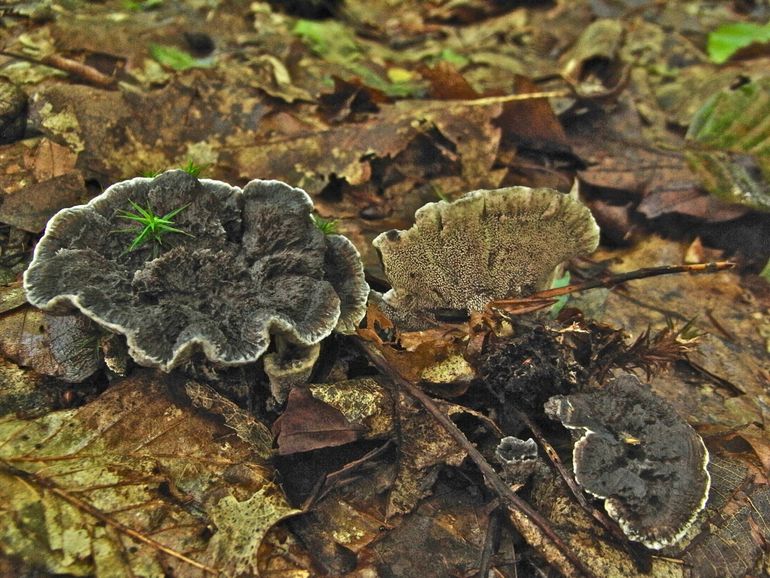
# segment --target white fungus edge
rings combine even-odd
[[[622,517],[613,503],[613,498],[592,492],[586,488],[579,478],[575,466],[578,449],[585,444],[591,435],[598,433],[585,427],[568,425],[561,422],[566,428],[575,431],[582,431],[583,435],[573,444],[573,471],[576,481],[585,492],[598,499],[604,500],[604,507],[610,517],[617,522],[625,534],[630,540],[639,542],[648,548],[655,550],[659,550],[677,543],[683,538],[707,503],[711,485],[711,477],[707,467],[709,462],[709,453],[701,437],[697,436],[700,443],[704,450],[704,457],[700,465],[706,476],[706,482],[703,495],[700,502],[687,521],[668,538],[657,540],[652,540],[636,531],[631,525],[629,521]],[[571,402],[564,400],[570,407]]]
[[[192,337],[173,349],[170,359],[164,363],[162,359],[150,355],[140,348],[135,333],[129,331],[124,326],[105,320],[82,304],[79,296],[75,294],[61,294],[49,300],[43,300],[35,297],[35,289],[29,285],[28,276],[31,266],[23,273],[23,286],[26,297],[30,304],[43,310],[54,310],[62,305],[74,307],[91,320],[115,333],[125,335],[130,355],[139,365],[156,367],[165,372],[169,372],[182,362],[186,361],[194,348],[198,346],[209,360],[226,367],[243,365],[255,362],[262,356],[269,346],[272,334],[279,333],[289,337],[298,345],[311,346],[316,344],[333,333],[341,314],[339,306],[328,331],[320,333],[317,339],[305,339],[295,328],[293,324],[280,317],[273,317],[260,334],[267,344],[252,356],[242,356],[226,359],[220,358],[220,350],[210,341],[201,337]],[[115,183],[85,204],[72,206],[57,213],[47,225],[46,232],[54,230],[61,215],[92,210],[117,188],[127,187],[154,180],[146,177],[136,177]],[[245,186],[264,183],[270,185],[276,183],[290,188],[302,194],[304,201],[308,203],[311,211],[313,205],[311,197],[303,190],[277,180],[254,179]],[[218,180],[208,179],[199,179],[200,183],[230,187],[236,196],[243,195],[243,189]],[[35,263],[39,253],[46,249],[46,244],[39,242],[35,247],[31,263]],[[307,220],[312,220],[309,211]]]

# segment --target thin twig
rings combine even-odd
[[[527,415],[519,410],[515,410],[517,419],[526,425],[532,435],[545,452],[552,465],[560,475],[581,507],[591,516],[597,520],[606,530],[622,544],[626,544],[627,539],[618,526],[609,519],[604,512],[591,506],[585,497],[584,493],[578,486],[574,478],[564,465],[553,446],[549,443],[536,423]]]
[[[484,97],[475,99],[461,100],[443,100],[437,101],[445,105],[459,104],[467,106],[485,106],[509,102],[546,98],[556,98],[574,96],[574,92],[570,90],[564,89],[562,90],[537,92],[498,96]]]
[[[705,311],[705,313],[708,318],[717,330],[731,342],[736,343],[739,341],[734,334],[725,327],[716,317],[713,313],[713,310],[710,309]]]
[[[2,55],[36,64],[48,66],[67,73],[70,75],[80,79],[89,84],[103,88],[114,89],[116,81],[114,77],[108,76],[93,67],[75,60],[54,54],[38,59],[22,54],[0,50],[0,55]]]
[[[664,275],[683,273],[712,273],[732,269],[736,264],[732,262],[723,261],[716,262],[644,268],[624,273],[616,274],[600,279],[594,279],[579,283],[571,284],[563,287],[544,290],[526,297],[511,299],[504,299],[492,301],[487,305],[487,310],[514,308],[517,312],[522,307],[531,308],[540,304],[544,307],[551,303],[554,298],[564,295],[600,287],[611,288],[628,281]]]
[[[196,561],[129,527],[111,518],[95,507],[59,487],[49,480],[31,473],[16,468],[4,460],[0,460],[4,469],[12,475],[31,483],[42,487],[79,510],[83,511],[105,524],[114,528],[119,532],[175,558],[209,574],[216,575],[221,574],[218,569]]]
[[[421,404],[467,454],[481,472],[490,488],[511,508],[526,516],[542,533],[579,572],[588,577],[596,577],[556,533],[547,520],[528,503],[516,494],[500,477],[483,456],[451,420],[436,404],[433,399],[416,386],[399,374],[397,370],[390,365],[385,357],[374,345],[359,338],[355,341],[375,366],[398,387],[407,393]]]

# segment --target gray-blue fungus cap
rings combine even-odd
[[[77,310],[109,330],[126,336],[130,354],[138,364],[169,371],[199,351],[216,364],[228,366],[252,363],[266,351],[274,335],[300,346],[314,345],[334,331],[353,332],[365,313],[368,290],[358,252],[348,239],[339,235],[324,235],[311,221],[312,201],[304,191],[275,180],[253,180],[242,189],[216,180],[198,179],[181,170],[171,170],[153,178],[136,178],[114,184],[87,204],[62,210],[50,220],[23,280],[28,302],[44,310],[55,312]],[[162,216],[184,206],[173,218],[174,227],[185,233],[165,233],[159,243],[150,241],[131,251],[131,242],[141,230],[141,225],[120,217],[137,205]]]

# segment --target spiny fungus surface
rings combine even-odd
[[[356,248],[343,236],[323,234],[311,221],[312,203],[306,192],[278,181],[254,180],[241,189],[216,180],[199,179],[181,170],[168,171],[154,178],[137,178],[115,184],[87,204],[62,210],[49,223],[23,281],[29,302],[45,310],[62,312],[75,308],[107,329],[126,336],[130,354],[139,364],[169,371],[199,351],[216,364],[228,366],[253,362],[266,351],[274,335],[300,346],[312,346],[336,330],[350,333],[365,314],[368,289]],[[141,231],[142,223],[127,227],[125,215],[135,204],[162,216],[174,212],[173,227],[185,234],[170,232],[136,246],[133,241]]]
[[[401,311],[480,310],[491,300],[528,294],[548,287],[559,264],[577,255],[593,251],[599,243],[599,231],[589,209],[572,196],[544,188],[511,187],[502,189],[473,191],[453,202],[442,201],[425,205],[415,213],[415,224],[407,231],[392,230],[379,235],[373,243],[380,252],[385,272],[393,288],[384,295],[385,303]]]

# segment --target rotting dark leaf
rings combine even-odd
[[[683,560],[692,566],[697,575],[703,578],[740,578],[751,573],[757,564],[761,564],[767,555],[767,544],[770,540],[770,529],[766,521],[770,516],[770,488],[764,484],[750,488],[745,498],[745,504],[738,510],[729,516],[704,540],[694,545],[683,555]]]
[[[61,407],[65,392],[69,390],[63,382],[40,375],[28,369],[23,369],[6,359],[0,358],[0,417],[10,416],[37,417]]]
[[[23,288],[21,283],[13,283],[0,288],[0,314],[3,314],[18,308],[27,303]]]
[[[248,575],[255,576],[259,574],[259,550],[266,532],[278,521],[301,512],[289,506],[278,485],[272,484],[266,484],[245,500],[240,500],[231,494],[225,496],[209,509],[208,513],[212,523],[217,527],[217,532],[209,542],[204,557],[210,560],[227,575],[238,576]]]
[[[546,153],[569,153],[570,149],[565,132],[547,98],[534,99],[508,102],[503,105],[503,110],[496,122],[502,129],[502,138],[504,144],[542,151]],[[539,87],[527,77],[516,76],[516,94],[523,94],[539,92]]]
[[[226,153],[242,176],[248,178],[257,173],[264,178],[278,178],[302,187],[315,197],[331,182],[332,175],[352,186],[366,184],[372,177],[376,159],[393,159],[420,135],[430,136],[432,130],[438,130],[442,136],[450,141],[459,154],[462,170],[460,186],[486,181],[493,186],[489,172],[495,160],[500,131],[491,125],[491,120],[499,114],[499,106],[468,108],[455,103],[425,103],[410,101],[393,105],[381,105],[379,113],[371,116],[361,123],[335,126],[309,134],[284,136],[279,135],[266,141],[240,147]],[[434,159],[421,159],[422,163],[412,167],[395,167],[401,172],[424,174],[428,172],[425,161]],[[388,187],[395,183],[382,183]]]
[[[434,495],[426,500],[396,528],[374,542],[363,552],[359,554],[359,559],[375,567],[385,567],[395,576],[417,575],[430,576],[441,576],[466,575],[477,569],[478,560],[483,544],[484,531],[489,513],[479,495],[441,484]]]
[[[424,410],[419,410],[405,395],[400,395],[396,408],[399,423],[397,473],[390,490],[386,512],[388,517],[411,512],[421,499],[431,494],[433,486],[437,479],[441,467],[445,465],[459,466],[465,459],[466,453],[443,428],[426,414]],[[463,411],[461,407],[444,404],[451,414]]]
[[[334,91],[328,94],[324,94],[319,97],[322,112],[330,121],[335,122],[358,120],[367,114],[379,112],[379,105],[387,100],[384,94],[353,80],[348,81],[335,76],[334,81]]]
[[[390,392],[381,385],[377,380],[370,378],[360,378],[325,384],[310,384],[308,388],[313,397],[340,411],[352,426],[364,426],[363,435],[364,439],[379,439],[389,437],[394,431],[394,422],[393,401]]]
[[[341,411],[314,397],[306,387],[296,387],[290,391],[285,409],[272,428],[277,441],[279,455],[287,455],[350,443],[360,438],[365,430],[364,425],[352,423],[346,419]]]
[[[26,127],[28,105],[27,96],[21,89],[5,78],[0,78],[0,145],[11,143],[21,139],[24,135]]]

